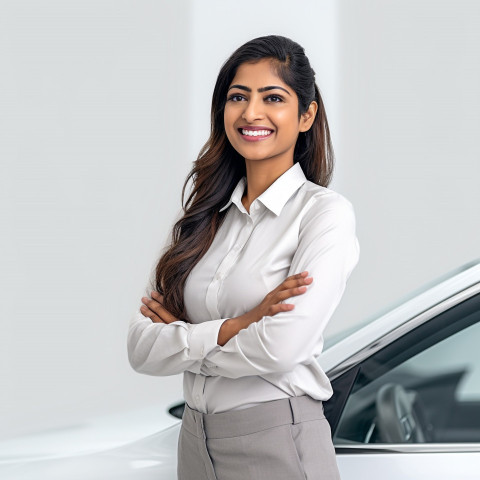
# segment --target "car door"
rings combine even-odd
[[[332,379],[334,395],[324,406],[332,428],[332,433],[342,480],[383,479],[444,479],[467,480],[480,479],[480,293],[478,284],[443,302],[389,334],[364,352],[363,358]]]

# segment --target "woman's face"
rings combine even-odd
[[[298,97],[291,87],[287,86],[273,71],[270,59],[264,59],[254,63],[244,63],[239,66],[227,93],[227,99],[224,112],[224,123],[226,134],[233,148],[247,160],[254,161],[272,159],[276,161],[285,162],[286,167],[293,164],[293,154],[299,132],[308,130],[313,122],[316,111],[316,102],[312,102],[311,107],[307,113],[298,118]]]

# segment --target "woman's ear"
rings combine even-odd
[[[316,101],[312,101],[309,106],[308,110],[306,112],[301,115],[300,127],[299,131],[301,132],[305,132],[309,130],[313,123],[318,109],[318,105]]]

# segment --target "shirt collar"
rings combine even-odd
[[[277,216],[278,216],[286,203],[289,199],[307,179],[299,162],[297,162],[273,182],[257,199]],[[239,209],[244,208],[241,199],[245,190],[246,180],[246,176],[243,176],[239,181],[233,191],[229,200],[219,211],[220,212],[229,207],[231,203],[235,203]]]

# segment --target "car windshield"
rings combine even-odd
[[[324,346],[324,351],[370,323],[419,295],[458,274],[476,265],[480,264],[480,259],[478,259],[467,263],[419,287],[403,297],[399,299],[393,304],[391,304],[372,315],[354,325],[332,334],[325,337]]]

